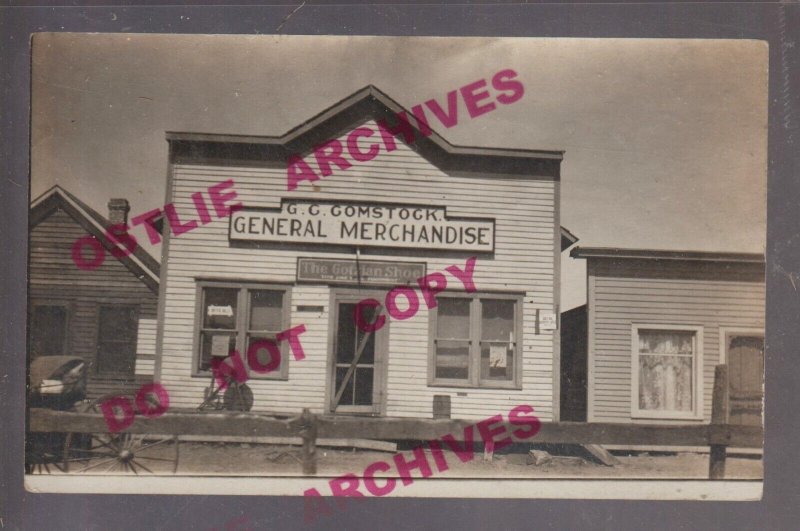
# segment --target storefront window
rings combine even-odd
[[[249,315],[247,345],[248,350],[253,342],[267,339],[278,345],[276,337],[283,329],[283,292],[272,290],[250,290],[248,293],[250,310]],[[261,367],[268,367],[277,362],[273,358],[268,348],[261,348],[255,354]]]
[[[634,351],[636,359],[638,381],[636,387],[636,402],[640,416],[668,417],[672,416],[681,417],[690,416],[696,411],[698,358],[698,330],[660,329],[636,327],[634,333]]]
[[[470,316],[471,300],[466,298],[448,298],[440,297],[438,301],[438,311],[436,341],[435,379],[455,379],[468,381],[469,377]]]
[[[514,322],[515,302],[510,300],[481,299],[481,380],[512,380],[513,376],[514,356]]]
[[[204,288],[203,293],[203,309],[202,316],[203,324],[200,334],[201,370],[209,370],[212,357],[226,358],[230,352],[236,349],[237,338],[236,323],[239,290],[226,288]]]
[[[517,331],[521,298],[515,296],[493,295],[484,294],[473,296],[438,296],[437,308],[430,313],[434,323],[432,385],[449,385],[479,387],[513,387],[518,385],[517,370],[518,356]]]
[[[271,340],[278,344],[276,338],[277,334],[288,328],[288,290],[282,287],[270,286],[224,285],[217,283],[201,285],[200,326],[198,331],[199,355],[196,370],[200,372],[209,371],[213,357],[223,359],[228,356],[235,350],[239,352],[244,363],[248,365],[247,350],[256,340]],[[267,373],[250,371],[250,377],[283,378],[287,377],[286,346],[279,344],[281,352],[281,361],[275,370]],[[269,349],[261,348],[255,353],[260,367],[270,366],[274,361]]]

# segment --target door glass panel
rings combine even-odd
[[[373,386],[374,380],[373,376],[374,370],[372,367],[358,367],[355,372],[355,388],[354,405],[371,405],[373,402]]]
[[[338,403],[339,406],[346,406],[354,404],[354,397],[353,393],[354,381],[352,377],[351,378],[346,385],[344,390]],[[336,388],[337,392],[341,388],[344,377],[348,370],[348,366],[336,366]]]
[[[338,312],[335,343],[336,364],[335,387],[336,393],[340,390],[360,344],[365,340],[362,352],[354,371],[345,385],[338,406],[368,406],[373,405],[375,346],[375,332],[369,333],[360,330],[355,324],[354,312],[357,304],[348,302],[338,304]],[[372,322],[375,316],[375,308],[362,308],[362,316],[365,321]]]
[[[359,365],[364,364],[374,364],[375,340],[376,333],[372,332],[366,340],[362,353],[359,359]],[[361,329],[356,328],[355,333],[356,331],[355,350],[357,351],[367,333],[360,330]]]
[[[336,342],[336,357],[337,363],[351,363],[355,352],[355,329],[353,313],[356,304],[342,303],[339,306]]]

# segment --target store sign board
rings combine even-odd
[[[341,259],[328,259],[306,258],[300,257],[297,264],[297,282],[314,282],[390,286],[402,285],[415,283],[416,279],[426,276],[426,263],[404,262]]]
[[[229,237],[231,241],[268,242],[355,246],[360,247],[380,247],[478,252],[492,252],[494,248],[494,219],[447,217],[445,207],[362,203],[283,201],[280,209],[255,209],[246,207],[230,215]]]

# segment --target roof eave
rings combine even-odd
[[[598,258],[623,259],[692,261],[715,262],[732,262],[761,264],[765,263],[764,255],[760,253],[712,252],[700,251],[672,250],[640,249],[575,247],[569,254],[574,258]]]

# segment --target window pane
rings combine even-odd
[[[31,357],[60,355],[64,354],[66,334],[67,312],[66,308],[62,306],[34,306],[30,329],[31,351]]]
[[[282,330],[283,312],[283,292],[279,291],[265,290],[252,290],[250,293],[250,322],[249,326],[251,330],[258,330],[278,332]]]
[[[640,353],[647,353],[677,355],[693,355],[693,344],[694,332],[688,331],[673,331],[649,330],[639,329],[639,349]]]
[[[366,333],[356,327],[354,314],[356,303],[339,303],[336,343],[336,363],[351,363],[360,344]],[[372,332],[367,340],[359,360],[359,364],[374,364],[375,339],[376,333]],[[368,307],[363,307],[361,315],[364,321],[368,323],[374,322],[376,308]]]
[[[436,340],[435,378],[468,380],[469,374],[469,343],[465,341],[450,341]]]
[[[100,306],[98,319],[99,323],[97,353],[97,362],[98,372],[131,375],[135,372],[136,333],[137,329],[137,312],[135,308],[122,306]]]
[[[513,342],[514,322],[514,312],[515,300],[503,300],[481,299],[482,317],[482,340],[495,340]]]
[[[276,348],[270,348],[263,344],[255,351],[255,355],[259,368],[272,367],[268,373],[261,370],[261,372],[256,371],[253,375],[270,375],[275,376],[279,375],[282,360],[282,356],[274,335],[253,335],[248,337],[247,348],[244,356],[246,364],[249,366],[249,351],[252,344],[258,342],[269,341]],[[273,358],[273,351],[275,354],[275,358]]]
[[[693,395],[692,374],[693,359],[687,356],[639,355],[639,408],[643,410],[668,411],[692,411],[693,407],[692,400]]]
[[[437,320],[437,337],[442,338],[465,339],[469,338],[470,307],[471,299],[465,298],[454,298],[438,297]]]
[[[514,352],[509,343],[490,343],[481,345],[481,380],[505,380],[509,381],[513,379],[513,374]]]
[[[126,307],[102,306],[99,313],[100,339],[102,341],[110,340],[127,341],[135,341],[137,330],[136,309],[132,307]]]
[[[204,288],[203,328],[232,329],[236,328],[237,299],[239,290],[234,288]]]
[[[373,380],[374,370],[372,367],[357,367],[353,376],[355,379],[354,405],[373,405],[373,388],[374,378]]]
[[[351,377],[348,382],[342,395],[337,405],[354,405],[354,396],[353,389],[354,379]],[[341,387],[344,377],[348,370],[348,366],[336,367],[336,391],[338,392]]]
[[[222,359],[228,356],[232,351],[236,349],[236,334],[228,332],[201,332],[200,359],[199,371],[210,370],[210,360],[214,357],[218,357]]]

